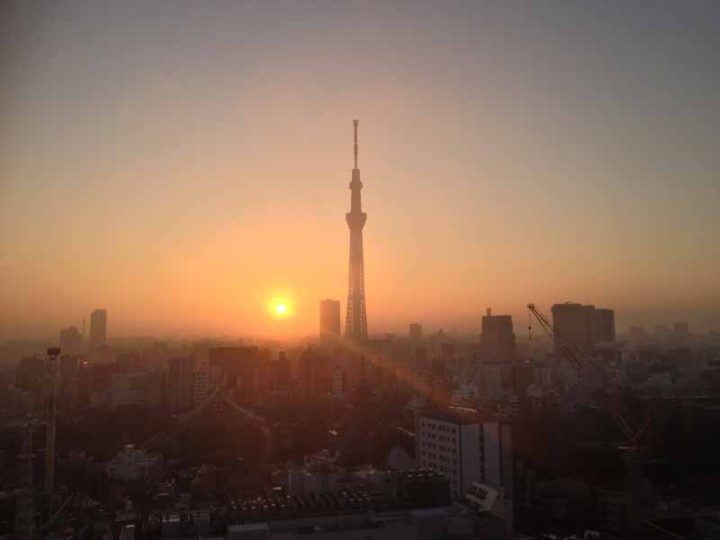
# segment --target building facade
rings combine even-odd
[[[104,309],[95,309],[90,316],[90,344],[92,348],[97,348],[106,345],[107,337],[107,311]]]
[[[423,336],[423,329],[422,324],[418,323],[411,323],[409,326],[409,339],[413,341],[421,341]]]
[[[59,336],[59,344],[62,354],[67,355],[75,355],[80,353],[82,342],[82,335],[77,327],[73,326],[61,329]]]
[[[590,352],[597,343],[610,342],[615,341],[615,326],[614,311],[609,309],[597,308],[593,305],[585,305],[568,302],[561,304],[552,305],[553,327],[555,335],[554,344],[556,353],[560,352],[564,342],[568,343],[585,352]]]
[[[319,307],[319,335],[321,340],[327,342],[333,342],[339,340],[341,336],[341,313],[340,301],[331,299],[327,299],[320,302]]]
[[[417,466],[432,469],[444,475],[448,480],[452,497],[458,501],[477,482],[490,485],[502,491],[505,498],[511,503],[513,491],[513,455],[511,426],[507,419],[498,415],[479,413],[473,409],[453,408],[446,408],[435,410],[427,410],[417,414],[415,423],[416,459]]]
[[[515,359],[516,351],[516,343],[512,319],[511,315],[492,315],[488,309],[488,314],[482,318],[481,353],[483,361],[505,362],[510,363]]]
[[[615,322],[615,318],[614,311],[610,309],[596,308],[594,312],[594,343],[607,343],[614,342],[616,337]]]

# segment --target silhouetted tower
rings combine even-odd
[[[45,492],[48,497],[52,498],[54,488],[55,472],[55,452],[56,430],[56,381],[57,359],[61,352],[60,348],[48,348],[47,352],[46,369],[47,386],[46,407],[46,442],[45,465]]]
[[[362,183],[360,179],[360,171],[358,167],[358,120],[354,120],[354,168],[352,172],[352,177],[349,187],[351,191],[351,207],[350,212],[346,214],[346,219],[350,232],[349,281],[346,320],[346,338],[358,341],[366,340],[368,335],[364,285],[364,264],[362,231],[366,221],[366,213],[362,212],[361,201],[361,195]]]

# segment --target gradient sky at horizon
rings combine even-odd
[[[360,118],[360,166],[364,184],[366,284],[370,332],[402,330],[415,319],[432,328],[476,330],[486,307],[516,316],[516,332],[525,327],[524,305],[531,300],[548,310],[550,303],[572,300],[615,308],[619,326],[688,320],[699,331],[720,327],[720,2],[711,1],[495,2],[257,1],[5,2],[0,8],[0,52],[3,84],[0,93],[0,337],[46,337],[71,324],[79,325],[94,307],[108,308],[111,335],[256,335],[273,337],[315,334],[319,299],[345,299],[347,283],[349,184],[352,162],[352,118]],[[279,321],[267,314],[267,301],[280,295],[291,299],[295,316]]]

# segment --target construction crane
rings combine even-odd
[[[37,532],[37,513],[34,489],[34,459],[35,455],[34,440],[34,432],[37,426],[45,426],[46,430],[44,490],[49,502],[48,510],[52,515],[52,508],[54,484],[55,460],[56,408],[56,388],[55,381],[56,361],[60,354],[60,349],[56,347],[47,348],[44,385],[45,397],[45,407],[44,414],[40,414],[36,411],[28,415],[24,428],[22,450],[20,458],[23,462],[18,497],[15,527],[16,538],[32,540]]]
[[[61,352],[60,348],[54,347],[47,349],[46,374],[47,379],[46,414],[46,421],[47,425],[46,432],[45,475],[45,493],[52,502],[55,474],[55,451],[56,429],[56,383],[55,379],[57,370],[56,361]]]
[[[587,367],[600,374],[613,391],[619,394],[624,390],[604,364],[591,357],[586,352],[564,336],[554,327],[543,313],[537,309],[533,303],[529,303],[527,307],[529,314],[535,318],[542,328],[550,337],[556,345],[557,349],[573,368],[578,372]],[[610,415],[628,443],[627,450],[633,453],[639,450],[641,440],[649,426],[650,417],[647,411],[637,428],[633,429],[619,411],[612,408],[608,408]],[[529,323],[530,336],[532,336],[532,323],[530,318]]]

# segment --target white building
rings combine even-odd
[[[472,488],[474,482],[479,482],[496,488],[505,500],[505,508],[512,509],[513,461],[511,426],[505,417],[491,413],[484,413],[469,409],[454,407],[445,409],[424,411],[416,415],[416,459],[418,467],[434,469],[448,478],[451,495],[457,500],[462,499],[467,491]]]
[[[157,474],[161,472],[162,464],[162,460],[161,456],[149,454],[128,444],[110,460],[106,466],[106,473],[111,480],[127,482],[148,480],[154,478]]]

